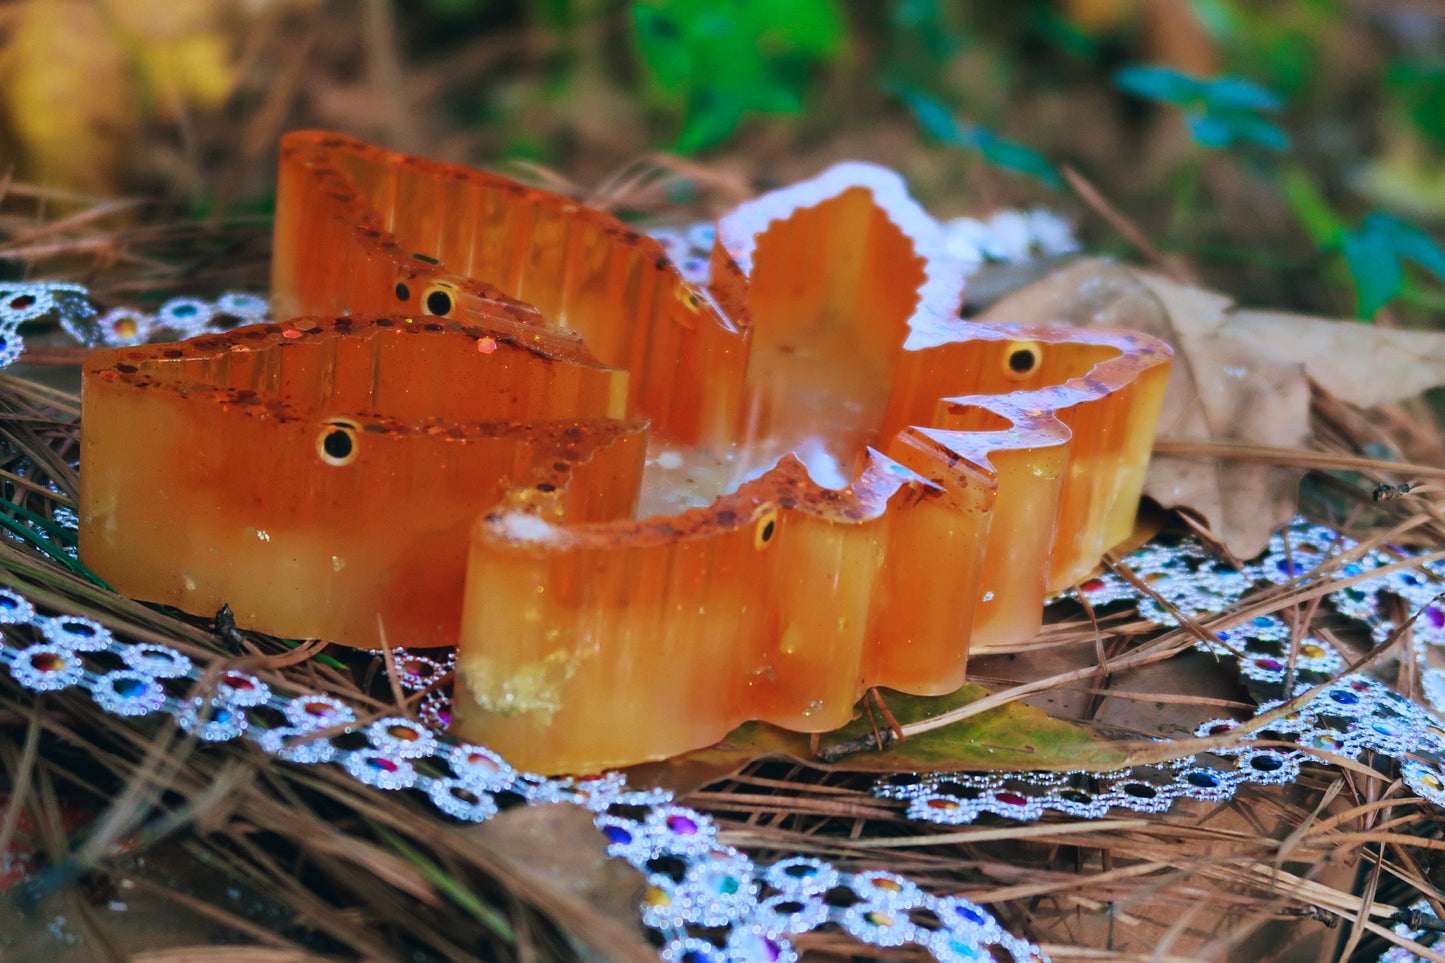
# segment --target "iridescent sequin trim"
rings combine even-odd
[[[14,589],[0,589],[0,624],[5,629],[0,664],[12,682],[37,693],[83,688],[106,713],[130,718],[165,712],[204,742],[224,742],[246,737],[285,761],[300,764],[336,764],[357,781],[387,791],[411,791],[445,816],[464,822],[481,822],[498,813],[498,794],[513,793],[533,805],[572,803],[591,810],[612,854],[648,875],[641,920],[663,936],[662,959],[685,961],[797,960],[789,938],[832,922],[862,941],[879,947],[919,943],[941,960],[992,959],[990,947],[1019,963],[1045,959],[1035,946],[1008,933],[983,909],[963,898],[931,895],[904,878],[880,873],[847,874],[816,860],[798,858],[761,866],[743,853],[718,841],[716,827],[708,816],[674,802],[670,792],[629,787],[620,775],[555,779],[518,771],[485,747],[455,743],[427,726],[401,716],[362,721],[346,702],[321,693],[283,693],[243,672],[222,672],[209,695],[190,695],[206,669],[165,645],[128,643],[94,620],[64,615],[47,616]],[[407,682],[426,684],[446,671],[445,663],[394,650],[394,660]]]
[[[1234,746],[1157,765],[1105,773],[1065,772],[901,775],[878,780],[875,795],[905,801],[909,818],[947,824],[969,823],[985,812],[1026,820],[1051,810],[1079,818],[1102,818],[1117,809],[1162,813],[1177,798],[1228,799],[1241,785],[1291,783],[1305,762],[1319,762],[1317,752],[1353,759],[1367,752],[1396,759],[1402,779],[1421,797],[1439,806],[1445,799],[1445,723],[1430,709],[1364,674],[1342,674],[1348,662],[1328,641],[1307,634],[1294,644],[1290,625],[1269,614],[1215,633],[1215,639],[1195,644],[1202,651],[1236,661],[1241,674],[1255,691],[1270,695],[1258,706],[1261,714],[1324,685],[1287,715]],[[1144,596],[1112,573],[1090,580],[1078,589],[1095,609],[1126,600],[1135,601],[1140,615],[1162,626],[1176,625],[1176,611],[1190,618],[1210,617],[1231,607],[1259,582],[1299,586],[1342,583],[1324,598],[1338,612],[1364,622],[1376,644],[1386,641],[1402,628],[1387,616],[1389,596],[1401,597],[1414,615],[1411,639],[1425,695],[1436,711],[1444,709],[1445,671],[1436,664],[1445,660],[1445,562],[1427,561],[1415,567],[1397,567],[1403,556],[1357,550],[1356,542],[1301,519],[1273,538],[1265,555],[1239,570],[1226,567],[1195,541],[1145,547],[1125,562],[1158,596]],[[1241,723],[1222,718],[1201,724],[1196,736],[1223,736]],[[1293,742],[1297,750],[1255,744]]]
[[[75,342],[91,346],[127,346],[145,343],[156,338],[176,339],[226,330],[239,325],[256,323],[267,319],[268,305],[261,296],[230,292],[213,301],[184,297],[170,299],[152,314],[125,306],[102,312],[90,299],[86,288],[81,285],[50,281],[0,283],[0,368],[17,360],[24,349],[19,326],[51,317]]]

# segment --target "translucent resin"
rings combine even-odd
[[[963,273],[944,256],[940,231],[888,170],[851,163],[743,206],[720,222],[705,290],[688,284],[656,243],[604,214],[491,175],[384,152],[331,134],[298,132],[283,142],[273,281],[276,316],[324,315],[219,337],[98,354],[85,368],[82,555],[122,592],[208,614],[228,600],[242,625],[363,645],[461,643],[453,721],[463,734],[539,771],[594,770],[705,746],[748,718],[816,732],[841,725],[868,684],[941,694],[962,684],[969,649],[1028,639],[1038,628],[1044,595],[1078,579],[1130,530],[1167,372],[1168,348],[1131,333],[974,325],[958,319]]]
[[[478,513],[514,486],[557,487],[559,516],[579,520],[613,519],[631,512],[646,443],[646,423],[621,419],[626,374],[591,363],[564,363],[496,326],[446,320],[359,317],[297,320],[168,344],[116,349],[94,355],[84,367],[80,543],[85,562],[121,593],[207,615],[229,603],[239,625],[286,637],[318,637],[362,646],[456,644],[469,530]]]

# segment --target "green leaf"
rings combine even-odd
[[[740,19],[755,28],[758,47],[766,52],[826,59],[834,56],[841,51],[845,37],[844,23],[830,0],[747,0],[741,4]]]
[[[1062,188],[1062,181],[1052,165],[1040,154],[1027,146],[1000,138],[985,128],[975,128],[975,135],[980,153],[989,162],[1004,168],[1033,176],[1054,189]]]
[[[1366,232],[1384,238],[1397,255],[1417,264],[1440,280],[1445,282],[1445,250],[1426,233],[1412,225],[1380,212],[1376,212],[1366,216],[1363,227]]]
[[[839,53],[846,38],[841,17],[830,0],[736,0],[724,6],[709,0],[635,0],[631,6],[635,44],[657,102],[685,116],[675,149],[692,152],[719,143],[731,135],[747,111],[795,113],[802,109],[802,95],[811,80],[810,65]]]
[[[1299,166],[1290,166],[1279,175],[1279,184],[1291,209],[1315,247],[1325,251],[1341,246],[1346,229],[1344,223],[1335,213],[1316,186],[1312,178]]]
[[[762,112],[787,114],[798,113],[803,109],[803,103],[798,90],[791,86],[782,84],[760,84],[748,89],[746,100],[749,109]]]
[[[1115,85],[1125,91],[1143,98],[1170,103],[1182,106],[1202,99],[1205,86],[1203,82],[1171,68],[1160,66],[1131,66],[1119,70],[1114,77]]]
[[[1275,124],[1263,118],[1235,111],[1202,111],[1195,109],[1186,112],[1186,122],[1191,135],[1201,146],[1222,149],[1239,142],[1251,143],[1270,150],[1283,151],[1289,147],[1289,136]]]
[[[1400,291],[1404,280],[1403,271],[1397,255],[1387,238],[1366,228],[1347,232],[1343,236],[1341,248],[1357,292],[1358,316],[1363,319],[1373,318],[1376,312]]]
[[[664,101],[671,100],[680,104],[684,102],[696,72],[690,47],[682,35],[682,27],[670,12],[647,4],[637,3],[632,8],[635,41],[654,88]]]
[[[1227,76],[1204,82],[1202,98],[1212,109],[1275,113],[1282,109],[1283,101],[1276,93],[1261,85],[1241,77]]]
[[[718,745],[629,770],[629,778],[683,792],[726,776],[757,758],[779,755],[816,768],[871,772],[879,774],[926,771],[1057,769],[1125,764],[1137,746],[1109,740],[1086,728],[1050,717],[1042,710],[1014,703],[893,743],[881,752],[873,749],[857,752],[830,766],[817,761],[810,749],[810,736],[759,722],[744,723]],[[982,687],[970,684],[951,694],[937,697],[914,696],[883,689],[885,704],[902,725],[931,718],[991,694]],[[824,746],[867,738],[874,731],[862,710],[852,723],[823,737]]]
[[[1092,65],[1101,58],[1101,41],[1083,29],[1060,10],[1052,6],[1030,4],[1028,18],[1029,28],[1046,42],[1072,57]]]
[[[921,50],[934,64],[943,65],[966,45],[967,37],[954,23],[945,0],[893,0],[887,4],[887,15],[892,41],[887,59],[895,62],[900,48]]]
[[[1193,139],[1202,146],[1213,148],[1226,148],[1235,141],[1235,131],[1233,125],[1226,119],[1212,114],[1191,110],[1185,116],[1187,127]]]
[[[895,85],[890,90],[904,100],[920,126],[927,135],[942,143],[973,148],[977,146],[975,140],[965,138],[963,128],[949,110],[937,100],[913,88]]]
[[[1230,120],[1237,140],[1254,144],[1267,149],[1282,152],[1288,150],[1290,142],[1288,136],[1279,126],[1268,120],[1252,115],[1237,114],[1231,116]]]
[[[1045,711],[1014,702],[953,724],[910,737],[880,752],[872,751],[847,758],[838,765],[844,768],[883,772],[932,770],[1056,768],[1111,760],[1124,754],[1123,747],[1084,727],[1050,717]],[[989,689],[968,683],[952,694],[934,697],[912,695],[882,689],[887,706],[901,725],[925,720],[991,695]],[[844,742],[867,736],[873,731],[865,713],[825,739],[825,743]]]
[[[889,89],[906,103],[924,132],[939,142],[978,151],[989,163],[1035,177],[1054,189],[1061,187],[1061,179],[1051,164],[1041,155],[1027,146],[1001,138],[986,128],[961,122],[940,102],[917,89],[901,85],[894,85]]]
[[[1240,12],[1224,0],[1193,0],[1191,7],[1193,14],[1214,40],[1232,43],[1237,43],[1243,26]]]
[[[685,122],[674,147],[679,153],[690,153],[713,146],[727,139],[736,128],[742,117],[743,109],[740,101],[722,92],[708,89],[701,91],[690,103]]]
[[[1393,64],[1386,73],[1387,83],[1398,102],[1402,104],[1417,129],[1437,147],[1445,147],[1445,67],[1436,62],[1403,60]]]
[[[1211,80],[1199,80],[1168,67],[1154,66],[1135,66],[1122,69],[1115,76],[1115,86],[1142,97],[1186,108],[1186,122],[1192,137],[1204,147],[1226,148],[1238,142],[1250,143],[1272,150],[1286,150],[1290,143],[1283,129],[1258,114],[1278,112],[1283,106],[1283,100],[1268,88],[1244,78],[1228,76]]]

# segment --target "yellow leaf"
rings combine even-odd
[[[14,28],[0,58],[0,97],[22,152],[21,173],[44,184],[98,193],[113,191],[122,144],[135,125],[134,82],[124,54],[96,7],[87,0],[27,0],[15,11]]]
[[[99,0],[119,40],[127,47],[148,97],[148,103],[161,119],[174,119],[188,106],[213,107],[226,99],[237,79],[229,42],[221,29],[223,12],[230,6],[228,0],[188,0],[182,4],[169,0]]]
[[[136,62],[143,81],[150,94],[155,111],[162,119],[173,119],[189,104],[205,107],[217,106],[228,97],[236,81],[236,73],[225,38],[216,33],[205,33],[175,40],[145,43],[136,49]]]
[[[99,0],[99,4],[111,24],[119,31],[138,43],[173,41],[214,29],[225,2],[221,0],[120,0]]]

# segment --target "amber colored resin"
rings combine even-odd
[[[363,645],[461,643],[453,720],[462,733],[533,769],[582,771],[656,758],[712,742],[747,718],[818,732],[842,724],[865,685],[941,694],[962,684],[968,651],[1031,638],[1046,594],[1078,579],[1131,528],[1170,357],[1160,341],[1129,333],[971,324],[958,319],[963,273],[944,256],[941,232],[887,170],[851,163],[743,206],[720,222],[706,290],[687,284],[656,243],[606,215],[491,175],[381,151],[331,134],[300,132],[284,139],[272,283],[276,316],[325,315],[181,343],[102,353],[85,366],[82,557],[123,592],[207,614],[229,601],[242,625]]]
[[[454,644],[457,639],[468,531],[480,508],[497,503],[512,486],[556,486],[561,518],[611,519],[630,513],[646,443],[646,423],[618,419],[626,374],[597,365],[560,363],[496,325],[359,316],[332,320],[300,319],[175,343],[105,351],[84,366],[80,541],[83,560],[120,592],[204,615],[230,604],[238,624],[281,636],[326,638],[365,646]]]
[[[963,272],[943,256],[941,232],[887,170],[853,163],[748,204],[719,222],[709,289],[737,325],[737,342],[705,367],[720,392],[736,398],[730,459],[741,486],[709,505],[672,516],[582,524],[548,525],[526,506],[490,513],[479,521],[471,546],[454,719],[461,731],[532,767],[576,771],[664,756],[714,741],[740,721],[761,718],[796,730],[821,731],[846,723],[863,688],[875,684],[926,694],[948,693],[963,683],[968,650],[1027,640],[1039,629],[1044,596],[1085,576],[1104,550],[1130,533],[1167,373],[1169,349],[1153,338],[1128,333],[969,324],[958,318]]]

